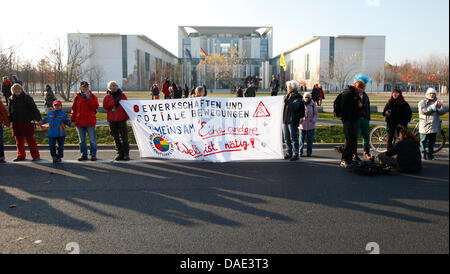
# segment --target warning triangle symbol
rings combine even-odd
[[[261,101],[258,106],[253,116],[254,117],[270,117],[270,113],[269,112],[265,106],[262,101]]]

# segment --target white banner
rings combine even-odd
[[[189,160],[205,160],[215,162],[223,162],[239,160],[277,159],[283,159],[282,134],[281,130],[284,99],[280,96],[268,97],[242,98],[217,98],[209,97],[163,100],[131,100],[119,101],[129,116],[141,157],[146,157]]]

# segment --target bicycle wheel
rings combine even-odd
[[[436,138],[436,142],[434,148],[434,153],[436,153],[440,151],[444,146],[446,141],[446,137],[443,130],[441,132],[437,134]]]
[[[386,151],[387,139],[387,134],[385,126],[378,126],[373,129],[372,130],[370,134],[370,144],[372,149],[380,153]]]

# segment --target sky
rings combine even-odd
[[[40,60],[54,44],[57,37],[65,38],[65,34],[70,32],[95,33],[143,34],[174,54],[178,56],[178,25],[209,26],[273,26],[273,57],[292,48],[314,36],[359,35],[386,35],[386,60],[393,64],[400,63],[405,60],[422,60],[430,55],[449,55],[449,0],[253,0],[188,0],[181,1],[173,0],[156,1],[150,0],[103,1],[97,0],[79,0],[75,1],[49,0],[30,1],[26,0],[15,0],[12,4],[15,8],[9,13],[2,10],[0,18],[0,47],[19,45],[19,49],[24,59]]]

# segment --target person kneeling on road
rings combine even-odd
[[[386,152],[380,153],[378,156],[380,163],[388,166],[401,172],[408,173],[418,173],[422,169],[422,165],[421,154],[419,148],[419,141],[416,136],[406,128],[401,130],[398,138],[398,142],[394,146],[394,147]],[[397,156],[396,158],[393,156]]]

